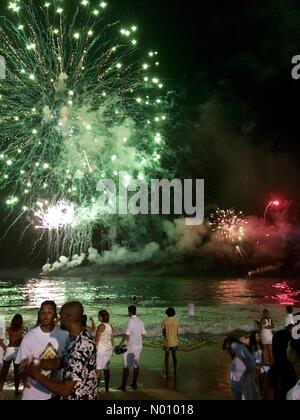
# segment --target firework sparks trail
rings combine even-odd
[[[28,214],[39,220],[38,228],[49,232],[49,241],[53,240],[50,232],[61,229],[72,230],[73,239],[66,240],[72,249],[71,253],[76,252],[76,245],[70,244],[79,239],[78,249],[82,249],[82,242],[90,242],[74,235],[75,226],[82,226],[82,221],[72,220],[85,209],[91,208],[95,202],[96,185],[101,178],[115,179],[120,171],[127,172],[129,176],[147,180],[159,176],[166,176],[160,161],[167,151],[163,127],[169,117],[168,107],[163,83],[157,74],[159,64],[157,51],[149,51],[142,60],[138,52],[137,25],[126,27],[104,21],[107,2],[75,1],[68,5],[62,0],[36,1],[14,0],[9,3],[9,16],[0,18],[0,55],[4,57],[6,64],[6,78],[0,80],[0,171],[1,189],[6,196],[5,205],[16,214]],[[93,210],[94,220],[88,219],[89,227],[86,231],[91,236],[91,224],[101,221],[101,213]]]
[[[226,210],[217,209],[216,213],[211,215],[212,222],[211,223],[211,230],[221,239],[229,242],[238,243],[244,239],[246,230],[247,222],[243,216],[242,212],[237,213],[234,209]]]
[[[245,237],[247,224],[247,221],[244,217],[242,212],[237,212],[233,209],[227,210],[217,209],[215,213],[211,215],[211,223],[210,223],[212,232],[215,233],[217,238],[225,242],[232,243],[242,259],[245,259],[240,244]]]
[[[50,205],[45,210],[43,203],[38,203],[38,210],[34,214],[39,220],[41,224],[36,226],[37,229],[43,229],[52,230],[62,228],[69,226],[75,226],[76,221],[75,218],[75,214],[74,205],[69,203],[64,202],[60,202],[56,205]]]
[[[242,251],[240,246],[238,245],[237,244],[236,249],[243,260],[245,261],[246,259]]]
[[[80,208],[80,212],[79,214],[73,203],[70,203],[61,201],[54,205],[39,203],[34,213],[34,217],[37,219],[36,228],[44,233],[44,232],[48,232],[48,258],[53,261],[58,260],[60,256],[65,255],[71,256],[83,254],[91,246],[92,224],[93,214],[88,207],[87,209]]]

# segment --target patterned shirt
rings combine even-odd
[[[97,400],[98,382],[96,367],[96,355],[97,353],[95,344],[86,331],[84,331],[78,335],[75,340],[70,343],[65,358],[65,362],[64,379],[76,382],[76,384],[71,394],[65,399],[70,400]]]

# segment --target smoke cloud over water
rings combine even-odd
[[[161,242],[152,242],[133,249],[117,244],[112,245],[110,249],[101,253],[94,248],[89,248],[88,253],[74,256],[71,260],[62,256],[59,261],[53,264],[48,264],[43,267],[44,274],[54,272],[70,272],[76,267],[87,266],[91,272],[100,268],[111,270],[135,266],[143,270],[143,264],[148,263],[154,267],[163,266],[166,271],[174,266],[188,263],[198,268],[199,272],[213,270],[217,267],[222,267],[222,264],[238,268],[243,272],[254,271],[271,272],[286,266],[291,270],[298,270],[300,266],[300,260],[297,254],[300,238],[300,228],[279,219],[270,224],[260,218],[250,216],[244,218],[243,222],[245,227],[243,238],[234,240],[226,238],[217,231],[212,232],[211,223],[207,221],[202,225],[193,227],[186,226],[184,218],[171,221],[164,221],[163,226],[164,236]]]

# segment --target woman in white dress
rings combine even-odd
[[[263,348],[263,361],[264,365],[266,365],[271,366],[273,362],[273,354],[272,350],[273,334],[274,324],[272,319],[268,310],[264,310],[263,312],[263,316],[260,322],[261,333],[261,337]]]
[[[96,336],[95,340],[97,348],[97,368],[99,383],[101,379],[101,372],[104,371],[105,388],[106,392],[109,392],[110,372],[110,363],[113,353],[113,349],[114,333],[113,328],[109,322],[110,320],[110,314],[105,310],[99,311],[99,320],[101,323],[97,329]]]

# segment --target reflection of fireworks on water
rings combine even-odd
[[[245,235],[246,228],[247,222],[244,217],[242,212],[237,213],[234,209],[226,210],[217,209],[215,213],[211,215],[211,230],[215,233],[217,237],[225,241],[236,243],[240,243],[244,239]]]

